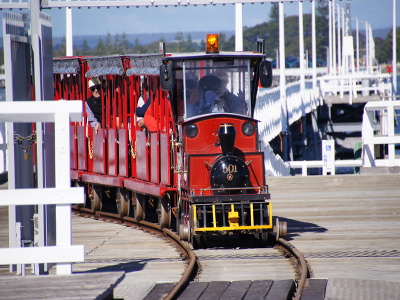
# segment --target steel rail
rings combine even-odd
[[[196,276],[198,268],[197,262],[197,258],[188,243],[181,240],[177,234],[169,229],[165,228],[161,229],[158,224],[153,223],[146,221],[138,221],[134,218],[130,217],[124,217],[122,218],[117,214],[99,211],[94,214],[89,209],[73,207],[73,210],[79,214],[85,216],[89,215],[101,220],[107,221],[111,220],[116,223],[130,227],[134,227],[141,230],[153,233],[161,237],[165,238],[172,243],[187,261],[187,267],[179,282],[178,282],[168,294],[165,299],[168,300],[173,300],[178,298],[179,296]],[[307,280],[310,276],[310,272],[308,268],[307,263],[302,253],[290,243],[282,238],[279,238],[277,243],[297,259],[298,262],[300,274],[293,300],[300,300]]]
[[[307,263],[302,253],[290,243],[282,238],[279,238],[278,241],[282,246],[295,256],[300,264],[300,278],[298,281],[297,287],[295,293],[294,300],[300,300],[302,296],[303,291],[305,287],[306,281],[310,277],[310,273],[308,267],[307,268]]]
[[[95,216],[97,219],[107,221],[111,220],[116,223],[130,227],[134,227],[141,230],[153,233],[161,237],[165,238],[174,245],[181,254],[187,261],[187,267],[179,281],[168,294],[165,299],[168,300],[173,300],[177,298],[195,277],[197,273],[197,258],[187,242],[180,240],[178,235],[169,229],[165,228],[161,229],[158,224],[156,224],[146,221],[138,221],[134,218],[130,217],[124,217],[122,218],[117,214],[99,211],[94,214],[89,210],[84,208],[79,208],[73,207],[73,209],[81,215],[88,215]]]

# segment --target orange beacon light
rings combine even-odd
[[[207,54],[212,53],[219,53],[219,45],[218,34],[207,34],[206,45],[206,52]]]

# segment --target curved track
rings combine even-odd
[[[93,217],[99,220],[116,223],[129,227],[133,227],[158,236],[165,239],[175,247],[186,261],[187,267],[179,282],[173,286],[172,290],[168,294],[165,299],[177,299],[179,295],[183,292],[190,282],[199,277],[202,272],[199,272],[199,267],[198,260],[201,265],[201,258],[197,257],[195,253],[187,242],[181,241],[176,233],[168,229],[161,229],[158,224],[151,223],[146,221],[138,221],[134,218],[128,217],[121,218],[118,214],[103,212],[98,212],[94,215],[91,211],[83,208],[73,207],[77,214],[86,217]],[[276,243],[275,247],[282,252],[281,256],[288,258],[293,262],[294,274],[296,274],[297,289],[295,293],[295,299],[301,299],[301,295],[305,284],[306,278],[308,278],[310,273],[308,270],[305,260],[301,253],[292,245],[283,239],[281,237]]]

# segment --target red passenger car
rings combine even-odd
[[[141,220],[156,216],[161,227],[170,227],[172,219],[176,220],[176,229],[182,239],[190,240],[194,246],[199,246],[209,235],[249,233],[266,241],[267,233],[273,230],[272,205],[265,181],[264,153],[260,151],[257,127],[258,120],[253,119],[258,87],[270,87],[272,80],[271,66],[262,52],[220,52],[214,39],[214,45],[207,43],[207,52],[165,54],[59,58],[54,60],[55,91],[57,99],[75,100],[81,98],[83,105],[89,95],[88,80],[95,77],[101,80],[102,108],[102,128],[96,133],[88,123],[86,110],[81,123],[71,123],[71,177],[74,185],[86,186],[88,198],[85,206],[93,211],[107,209],[113,209],[121,215],[133,215],[136,219]],[[136,111],[140,98],[151,102],[144,118],[146,129],[139,126]],[[275,228],[278,236],[284,236],[286,232],[286,223],[277,221]]]

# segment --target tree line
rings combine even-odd
[[[100,36],[96,46],[91,49],[85,39],[81,45],[74,46],[74,55],[93,55],[97,56],[115,54],[132,54],[155,53],[159,53],[159,42],[166,42],[164,38],[146,45],[142,45],[138,39],[134,39],[133,43],[128,41],[125,33],[121,35],[117,34],[114,36],[107,34],[104,41]],[[245,27],[243,31],[243,51],[256,51],[256,42],[258,38],[265,39],[266,53],[269,57],[274,58],[276,54],[275,50],[279,48],[279,8],[278,3],[272,3],[272,7],[269,15],[269,21],[257,25],[249,28]],[[329,27],[328,16],[329,10],[327,2],[318,2],[316,10],[316,48],[317,58],[326,62],[327,52],[327,47],[329,43]],[[193,41],[190,33],[177,32],[174,42],[166,43],[167,52],[182,52],[205,51],[205,40],[198,42]],[[284,22],[285,26],[285,49],[286,55],[298,57],[299,53],[298,36],[298,16],[291,16],[285,18]],[[390,30],[385,39],[379,38],[375,38],[375,51],[376,57],[379,63],[391,63],[392,57],[392,33]],[[311,61],[312,37],[311,14],[305,14],[303,17],[304,35],[304,47],[308,52]],[[228,37],[223,33],[219,33],[220,50],[227,51],[234,51],[235,47],[235,36]],[[54,56],[65,56],[65,39],[63,43],[54,48]],[[365,51],[365,43],[366,39],[364,34],[359,33],[361,57]],[[400,27],[397,30],[397,44],[400,45]],[[397,58],[400,59],[400,47],[397,47]],[[356,32],[353,30],[354,42],[356,39]]]
[[[137,38],[133,42],[128,40],[125,33],[113,35],[108,33],[105,37],[99,35],[97,43],[94,47],[90,47],[86,39],[79,45],[74,45],[74,55],[81,56],[101,56],[115,54],[134,54],[155,53],[159,53],[159,42],[165,42],[167,52],[182,52],[205,51],[205,39],[198,42],[193,41],[190,33],[177,32],[173,42],[166,42],[164,38],[143,46]],[[266,52],[267,56],[275,59],[275,50],[279,48],[279,9],[278,4],[273,2],[268,21],[249,28],[245,27],[243,31],[243,51],[256,51],[256,42],[258,38],[265,40]],[[317,58],[326,62],[328,41],[329,37],[328,30],[328,2],[318,2],[316,12],[316,48]],[[285,49],[286,55],[298,57],[299,53],[298,36],[298,16],[291,16],[285,18],[284,22],[285,26]],[[376,57],[379,63],[391,63],[392,57],[392,30],[387,35],[385,39],[379,38],[375,38],[375,51]],[[311,14],[306,14],[303,16],[304,26],[304,46],[309,54],[311,60],[312,38]],[[233,51],[235,48],[235,36],[228,37],[223,33],[219,33],[220,50],[227,51]],[[53,45],[53,57],[66,56],[65,36],[61,43]],[[360,45],[361,57],[365,50],[365,35],[360,34]],[[397,44],[400,45],[400,28],[397,28]],[[4,62],[4,53],[2,48],[0,51],[0,62]],[[397,47],[397,58],[400,59],[400,47]],[[355,31],[353,31],[354,40],[356,40],[355,35]]]

